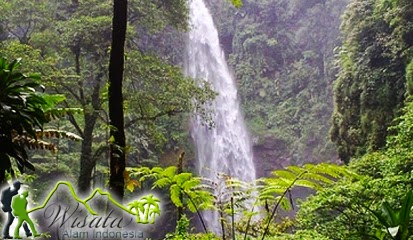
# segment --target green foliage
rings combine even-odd
[[[165,240],[217,240],[220,238],[218,238],[211,233],[203,234],[193,234],[189,233],[190,231],[190,222],[186,215],[183,215],[180,220],[178,220],[176,228],[174,233],[170,233],[166,235]]]
[[[172,66],[167,62],[158,57],[144,54],[136,51],[131,51],[126,62],[126,77],[130,80],[126,85],[134,94],[125,93],[128,103],[129,108],[131,112],[136,113],[141,120],[151,120],[166,115],[175,115],[183,112],[187,112],[193,109],[200,111],[202,116],[202,105],[215,97],[215,93],[210,88],[207,82],[200,84],[195,83],[192,79],[184,76],[181,69],[175,66]]]
[[[389,131],[397,133],[388,137],[387,147],[392,148],[397,148],[397,150],[410,151],[412,146],[410,141],[413,137],[411,127],[413,124],[413,115],[412,111],[413,105],[412,97],[409,97],[406,101],[406,106],[400,111],[404,114],[395,119],[393,126],[389,128]]]
[[[278,236],[266,238],[269,240],[316,240],[329,240],[331,239],[320,234],[313,230],[300,230],[292,234],[282,234]]]
[[[158,154],[169,145],[172,148],[187,140],[186,128],[187,128],[186,122],[189,112],[196,112],[202,116],[208,122],[210,112],[203,107],[205,103],[212,100],[216,94],[210,88],[209,84],[206,83],[198,85],[193,79],[185,77],[179,67],[172,66],[167,62],[159,57],[141,53],[137,51],[130,51],[127,56],[125,73],[126,80],[125,87],[131,90],[124,93],[125,98],[126,112],[126,127],[134,129],[128,137],[141,146],[132,149],[131,156],[137,158],[145,154],[149,155],[145,159],[159,159]]]
[[[232,199],[234,206],[239,210],[235,210],[236,213],[241,212],[245,210],[246,201],[251,197],[253,190],[253,184],[247,183],[223,173],[215,173],[216,179],[201,178],[203,183],[202,187],[210,192],[214,195],[215,203],[214,205],[218,207],[217,211],[222,211],[225,216],[230,214],[232,206],[231,205],[231,199]]]
[[[191,212],[198,212],[198,211],[212,208],[213,198],[212,194],[208,191],[201,189],[201,178],[193,176],[193,174],[185,172],[183,173],[177,173],[177,167],[171,166],[164,169],[159,167],[155,167],[151,169],[146,167],[129,169],[131,177],[135,177],[141,182],[147,181],[151,179],[155,181],[152,184],[152,188],[169,188],[170,198],[176,207],[181,207],[186,206]]]
[[[14,37],[18,39],[22,43],[27,43],[30,41],[32,34],[36,29],[38,27],[43,27],[49,25],[55,8],[46,1],[29,1],[19,0],[11,2],[11,1],[2,0],[0,3],[0,10],[3,14],[0,18],[1,26],[10,34]],[[17,5],[18,9],[15,9]]]
[[[273,177],[269,178],[263,178],[258,181],[264,184],[259,187],[259,200],[265,202],[271,200],[273,203],[276,199],[277,205],[285,206],[284,209],[288,210],[291,208],[289,200],[286,195],[293,187],[303,187],[313,189],[318,191],[335,182],[332,179],[347,178],[351,179],[359,177],[358,175],[349,170],[345,167],[331,164],[322,163],[317,165],[311,164],[306,164],[302,167],[294,166],[290,166],[283,170],[277,170],[273,171]]]
[[[231,2],[234,6],[238,8],[242,7],[243,3],[242,0],[231,0]]]
[[[297,219],[300,228],[307,229],[313,229],[319,233],[333,239],[368,239],[376,235],[377,230],[381,230],[381,226],[377,221],[373,214],[368,211],[367,206],[375,210],[383,199],[396,198],[395,194],[401,194],[404,189],[403,183],[406,184],[409,180],[401,178],[375,179],[368,177],[364,177],[359,181],[355,182],[345,181],[339,182],[332,187],[319,192],[316,196],[310,198],[301,204],[299,213]]]
[[[331,114],[333,110],[331,86],[337,72],[334,66],[334,49],[340,44],[339,35],[340,16],[348,2],[344,0],[314,1],[304,1],[264,0],[262,1],[244,1],[243,7],[235,10],[230,4],[212,4],[212,10],[220,35],[220,39],[230,64],[234,71],[248,125],[257,141],[256,146],[261,147],[263,142],[281,142],[270,149],[293,165],[300,165],[306,162],[330,161],[336,157],[336,152],[333,145],[328,136]],[[264,156],[264,161],[272,166],[278,163],[275,160]]]
[[[333,183],[333,179],[352,179],[360,177],[345,167],[331,164],[322,163],[317,165],[307,164],[302,167],[294,166],[287,167],[287,170],[277,170],[273,171],[274,177],[261,179],[260,182],[265,183],[260,189],[258,198],[261,202],[261,204],[267,206],[268,203],[275,205],[270,215],[267,216],[267,223],[263,233],[263,240],[268,232],[270,224],[275,216],[280,206],[286,210],[290,210],[292,199],[288,199],[287,195],[293,187],[303,187],[313,189],[318,191]]]
[[[132,25],[137,28],[139,33],[146,34],[148,31],[151,35],[160,31],[166,27],[171,26],[179,30],[185,30],[188,28],[189,10],[188,3],[184,0],[173,0],[166,2],[156,2],[149,0],[132,0],[128,3],[130,7],[129,12],[129,20]]]
[[[37,75],[33,75],[27,76],[16,70],[20,65],[20,60],[15,60],[9,63],[3,57],[0,62],[0,143],[2,146],[1,156],[3,163],[1,168],[0,179],[1,183],[5,181],[5,171],[11,172],[14,178],[10,157],[16,160],[18,169],[23,172],[26,167],[34,171],[34,166],[28,160],[28,155],[25,148],[27,147],[49,149],[50,144],[37,140],[48,133],[43,133],[43,125],[49,122],[46,112],[52,109],[55,104],[62,100],[62,96],[56,95],[48,95],[35,89],[45,89],[39,82],[41,78]],[[52,130],[48,134],[53,135]],[[53,133],[56,136],[57,131]]]
[[[38,93],[35,88],[41,88],[42,86],[38,82],[40,79],[38,75],[27,76],[15,70],[20,64],[20,60],[15,60],[9,64],[6,59],[0,59],[0,74],[1,80],[0,84],[1,94],[1,109],[2,125],[0,126],[1,132],[9,136],[13,130],[20,134],[26,133],[34,138],[36,137],[35,128],[42,128],[43,124],[47,122],[44,111],[51,107],[39,91]]]
[[[410,61],[406,68],[406,90],[409,95],[412,95],[413,93],[413,61]]]
[[[386,149],[370,153],[360,158],[353,160],[350,167],[362,177],[357,181],[351,181],[347,180],[341,181],[329,188],[323,189],[302,204],[297,218],[299,225],[302,229],[314,230],[323,235],[333,239],[409,239],[412,229],[410,225],[411,219],[410,210],[412,182],[411,172],[413,168],[412,161],[412,150],[411,146],[412,138],[412,124],[411,117],[413,113],[412,102],[408,100],[401,116],[389,130],[394,134],[387,138]],[[390,233],[394,233],[393,238]]]
[[[409,228],[409,224],[411,219],[411,212],[413,205],[413,192],[409,191],[404,198],[401,204],[401,209],[393,209],[387,201],[382,204],[381,211],[373,211],[373,213],[378,219],[381,224],[386,227],[387,233],[394,239],[402,240],[406,240],[410,238],[413,234]]]
[[[9,16],[2,15],[0,25],[8,38],[0,44],[0,55],[10,58],[22,58],[25,63],[24,70],[30,72],[39,72],[43,77],[42,82],[50,92],[64,94],[67,98],[61,102],[63,109],[54,109],[47,112],[47,117],[57,121],[53,122],[55,129],[76,133],[83,138],[81,144],[67,144],[58,140],[53,144],[60,143],[65,145],[58,158],[62,164],[72,158],[71,153],[77,153],[81,161],[80,170],[72,173],[79,178],[79,188],[88,189],[87,184],[105,184],[103,171],[95,171],[92,179],[95,163],[100,170],[108,165],[103,160],[107,151],[108,131],[106,76],[110,49],[112,9],[113,1],[89,0],[91,1],[43,1],[39,2],[1,1],[0,10]],[[194,110],[202,113],[201,103],[211,100],[215,95],[207,85],[197,86],[192,79],[186,78],[177,65],[181,60],[175,52],[183,53],[180,49],[170,52],[172,42],[179,42],[183,47],[183,36],[179,31],[188,29],[189,8],[187,0],[158,1],[144,0],[130,0],[129,7],[126,53],[125,92],[126,99],[125,103],[127,135],[128,143],[126,148],[130,164],[136,165],[158,165],[160,157],[165,151],[169,151],[177,146],[188,145],[187,130],[188,113]],[[82,114],[77,114],[77,108],[83,109]],[[154,51],[149,45],[156,46]],[[55,160],[51,156],[49,161]]]
[[[144,181],[153,180],[152,189],[157,188],[169,189],[169,196],[173,204],[178,208],[188,207],[186,208],[193,212],[196,212],[206,233],[208,232],[200,210],[213,209],[213,201],[214,196],[208,191],[202,189],[200,177],[195,177],[190,173],[184,172],[179,174],[177,167],[171,166],[164,169],[160,167],[155,167],[151,169],[146,167],[128,169],[130,172],[130,176],[139,179],[139,183]]]
[[[402,1],[368,1],[352,0],[343,18],[342,29],[345,41],[340,50],[340,56],[338,60],[340,67],[338,79],[335,83],[335,101],[336,105],[333,117],[333,126],[331,132],[332,139],[337,146],[340,157],[343,161],[348,162],[352,156],[361,156],[368,151],[378,150],[386,145],[387,129],[398,115],[398,111],[402,107],[406,90],[406,67],[411,59],[410,49],[413,43],[407,35],[412,33],[412,20],[409,14],[412,10],[412,6]],[[409,74],[407,74],[408,84],[409,88]]]
[[[185,216],[187,215],[182,215],[181,219],[178,220],[176,228],[174,233],[172,234],[167,234],[167,235],[165,239],[176,240],[185,239],[189,239],[189,219]]]
[[[178,173],[177,168],[173,166],[165,168],[155,167],[151,169],[146,167],[128,169],[129,176],[137,179],[141,183],[151,180],[152,188],[161,188],[168,189],[170,197],[176,207],[186,207],[193,212],[197,212],[201,220],[200,210],[214,210],[219,212],[223,232],[227,232],[227,218],[233,214],[239,216],[244,216],[247,220],[247,224],[242,227],[238,226],[237,229],[246,235],[256,236],[258,230],[255,228],[254,232],[249,233],[253,216],[257,214],[255,208],[259,208],[268,206],[268,204],[275,205],[272,213],[265,218],[261,224],[263,229],[259,231],[265,237],[276,213],[280,206],[289,211],[291,199],[289,199],[287,195],[293,187],[304,187],[316,190],[324,189],[324,187],[333,183],[333,179],[346,178],[351,179],[359,177],[351,171],[344,167],[331,164],[322,163],[317,165],[307,164],[301,167],[293,166],[289,167],[285,170],[277,170],[273,172],[274,177],[270,178],[263,178],[258,181],[256,187],[233,178],[225,174],[217,173],[218,178],[214,180],[196,177],[191,173],[184,172]],[[255,202],[253,210],[247,208],[255,198]],[[259,193],[253,193],[256,188]]]

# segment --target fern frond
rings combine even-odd
[[[246,198],[246,195],[244,192],[243,192],[237,191],[239,192],[227,192],[222,194],[220,200],[225,203],[230,201],[232,197],[235,201]],[[248,199],[250,196],[247,197]]]
[[[197,192],[191,191],[184,191],[185,194],[189,196],[192,200],[193,201],[188,201],[188,207],[191,212],[196,212],[196,209],[193,203],[196,204],[196,207],[201,210],[212,209],[214,208],[214,197],[210,192],[204,191],[195,191]]]
[[[307,169],[309,172],[318,174],[322,174],[330,176],[337,179],[338,178],[341,176],[341,173],[333,168],[331,168],[327,165],[328,166],[325,166],[321,164],[317,165],[311,164],[305,164],[303,167]]]
[[[354,172],[353,172],[346,167],[344,166],[329,164],[325,163],[321,163],[319,166],[320,168],[324,168],[328,169],[333,172],[342,176],[352,178],[356,178],[356,179],[360,177],[359,175]]]
[[[232,191],[242,190],[246,191],[248,188],[248,186],[243,186],[237,183],[233,183],[229,184],[224,187],[225,191],[229,192]]]
[[[307,180],[311,180],[320,182],[324,183],[329,184],[333,183],[333,180],[326,177],[322,175],[314,173],[309,173],[311,172],[303,174],[302,178]]]
[[[187,205],[189,210],[193,213],[196,212],[196,209],[194,205],[190,200]],[[198,204],[197,208],[199,206]]]
[[[300,186],[318,190],[322,189],[322,184],[328,184],[332,182],[332,180],[328,178],[352,177],[357,174],[351,172],[344,167],[331,164],[322,163],[317,165],[311,164],[306,164],[302,167],[292,166],[287,168],[287,170],[274,171],[274,178],[265,178],[262,180],[257,181],[264,184],[264,188],[258,187],[258,189],[262,189],[259,196],[259,200],[266,200],[277,194],[280,194],[275,198],[278,198],[269,218],[264,231],[264,237],[268,231],[270,225],[273,218],[277,212],[279,206],[289,210],[291,199],[287,200],[286,196],[290,189],[296,186]]]
[[[179,207],[183,207],[183,204],[181,200],[181,190],[178,185],[174,184],[170,186],[170,197],[175,206]]]
[[[213,209],[214,207],[215,206],[208,201],[204,201],[197,205],[198,207],[198,209],[202,210]]]
[[[285,168],[296,174],[297,175],[301,174],[307,171],[307,170],[302,168],[298,166],[288,166]]]
[[[195,187],[199,186],[200,182],[200,181],[196,179],[192,179],[187,181],[186,181],[182,184],[181,188],[185,190],[196,190]]]
[[[171,185],[171,183],[170,179],[166,178],[161,178],[157,180],[153,183],[152,189],[159,188],[163,188],[169,185],[170,183]]]
[[[272,172],[273,175],[277,177],[287,179],[293,181],[295,180],[293,179],[296,179],[298,175],[292,172],[285,170],[276,170]]]
[[[193,173],[188,173],[184,172],[186,173],[181,173],[177,175],[176,174],[173,178],[176,183],[180,186],[185,182],[191,179],[193,175],[191,174]]]
[[[162,174],[164,170],[163,168],[159,167],[156,167],[152,168],[150,172],[153,174]]]
[[[82,139],[81,137],[73,133],[65,131],[53,129],[48,129],[42,131],[40,130],[36,131],[37,138],[41,139],[44,138],[64,138],[69,139],[75,141],[81,141]]]
[[[280,187],[287,188],[291,186],[292,183],[293,185],[293,180],[286,179],[282,178],[267,178],[265,184],[268,185],[276,186]]]
[[[162,175],[167,177],[171,179],[175,177],[176,176],[177,168],[176,166],[172,166],[168,167],[161,172]]]
[[[276,199],[278,202],[280,198],[281,199],[280,203],[280,207],[281,206],[283,210],[288,211],[292,210],[291,209],[291,205],[290,202],[288,198],[279,196],[279,197],[276,198]]]
[[[210,186],[214,188],[217,188],[218,187],[218,183],[217,183],[214,181],[210,179],[204,177],[200,177],[201,181],[205,184]]]
[[[280,194],[280,195],[284,193],[286,190],[286,188],[273,186],[269,186],[271,187],[268,187],[264,189],[260,192],[259,197],[266,195],[274,196],[272,195],[276,194]]]
[[[127,168],[126,170],[128,171],[129,175],[129,177],[139,178],[139,181],[142,182],[146,180],[146,176],[151,172],[151,169],[147,167],[142,167],[138,168]]]
[[[21,146],[27,147],[28,149],[39,150],[46,150],[56,153],[58,149],[57,148],[54,144],[45,141],[39,140],[37,140],[25,135],[18,135],[13,138],[13,143],[16,143]]]
[[[323,187],[320,185],[312,181],[301,179],[300,179],[296,181],[294,185],[297,186],[305,187],[308,188],[312,189],[317,190],[317,191],[322,189]]]
[[[192,188],[194,190],[198,190],[203,189],[210,192],[214,192],[215,190],[216,189],[208,185],[204,184],[199,184],[199,185]]]

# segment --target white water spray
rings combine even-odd
[[[187,75],[197,79],[203,79],[208,81],[211,85],[215,92],[219,94],[213,102],[211,108],[213,114],[214,128],[210,129],[204,125],[199,117],[193,119],[192,130],[192,135],[197,147],[197,156],[199,164],[199,171],[201,175],[211,179],[216,179],[216,173],[223,173],[247,182],[253,182],[255,179],[255,167],[253,161],[252,150],[250,141],[250,137],[246,128],[237,95],[236,85],[230,73],[222,50],[219,42],[218,33],[214,25],[212,17],[204,3],[203,0],[190,0],[190,16],[191,30],[189,34],[188,49],[188,57],[186,67]],[[205,215],[205,219],[209,228],[215,232],[219,232],[218,213],[210,213]]]

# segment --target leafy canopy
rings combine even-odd
[[[44,93],[44,87],[39,83],[40,79],[40,75],[26,75],[16,70],[21,64],[19,59],[9,63],[5,58],[0,58],[0,144],[1,148],[0,155],[2,162],[0,169],[0,181],[4,183],[5,179],[4,174],[6,170],[14,175],[11,163],[10,158],[15,158],[18,168],[22,173],[26,167],[34,171],[33,165],[28,160],[28,156],[25,149],[26,147],[53,150],[55,149],[53,145],[39,140],[43,137],[60,137],[64,136],[77,140],[81,139],[73,134],[55,130],[43,131],[43,125],[47,123],[52,119],[58,117],[66,111],[65,109],[54,109],[54,105],[65,99],[63,95],[51,95]],[[78,111],[75,109],[70,109],[67,111]]]

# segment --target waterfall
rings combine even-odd
[[[210,179],[216,179],[216,173],[224,173],[247,182],[253,182],[255,179],[255,167],[253,162],[253,158],[249,133],[246,128],[243,115],[240,108],[235,81],[231,75],[219,42],[218,33],[210,13],[202,0],[190,0],[190,27],[189,38],[187,46],[186,74],[196,79],[202,79],[208,81],[213,89],[218,95],[210,107],[212,112],[213,128],[209,128],[203,124],[200,117],[194,117],[192,121],[192,128],[191,133],[197,148],[197,156],[199,164],[199,174]],[[218,213],[207,213],[205,216],[208,227],[217,233],[219,230]]]

